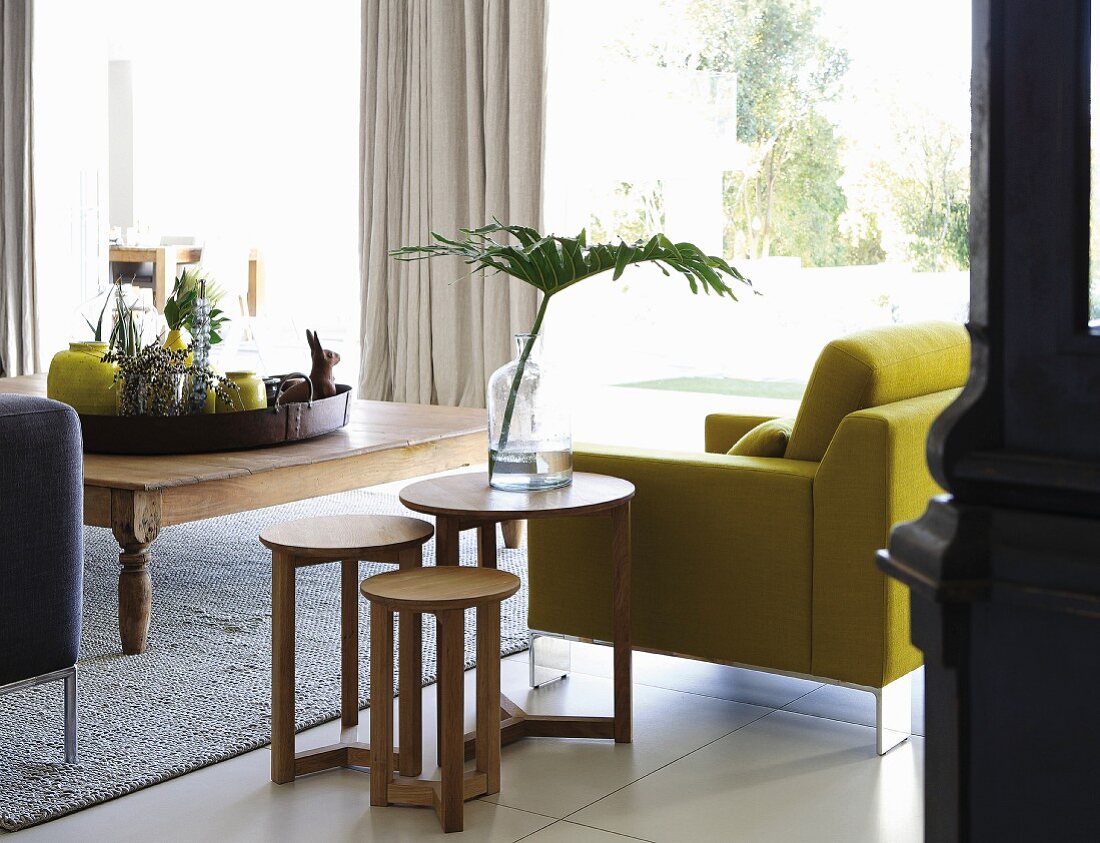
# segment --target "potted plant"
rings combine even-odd
[[[460,258],[475,271],[481,269],[504,273],[536,287],[543,295],[530,333],[517,336],[518,358],[495,373],[490,379],[487,401],[489,417],[489,479],[492,487],[511,490],[545,489],[567,484],[571,479],[571,435],[560,430],[561,420],[541,399],[542,368],[530,361],[537,346],[544,317],[551,298],[581,281],[611,270],[616,281],[629,265],[655,263],[667,277],[674,271],[684,276],[693,294],[701,291],[737,300],[725,278],[751,287],[751,282],[721,257],[707,255],[690,242],[673,243],[665,234],[656,234],[646,241],[588,244],[584,229],[575,237],[544,235],[529,227],[503,224],[497,219],[478,229],[461,229],[464,239],[452,240],[432,232],[433,244],[397,248],[390,253],[399,260],[416,260],[447,256]],[[511,236],[516,242],[497,242],[495,235]],[[518,417],[520,430],[513,429]]]
[[[194,332],[194,305],[199,295],[202,282],[206,281],[206,295],[214,304],[210,312],[210,345],[221,343],[220,328],[230,319],[216,304],[224,295],[206,273],[195,267],[185,267],[175,280],[172,291],[165,304],[164,314],[169,330],[164,346],[171,349],[178,349],[187,346],[187,341],[182,334],[186,332],[190,337]]]

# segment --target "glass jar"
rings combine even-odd
[[[572,460],[570,415],[567,401],[553,375],[547,371],[541,359],[541,338],[531,334],[516,334],[517,357],[493,373],[489,380],[487,394],[489,449],[489,481],[493,488],[511,491],[532,491],[550,489],[568,485],[572,479]]]

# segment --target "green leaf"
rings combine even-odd
[[[502,272],[534,286],[548,297],[586,278],[611,270],[617,280],[628,266],[651,261],[667,276],[673,270],[684,275],[692,292],[714,293],[737,300],[726,279],[751,286],[751,282],[722,258],[709,256],[691,242],[674,243],[663,233],[656,234],[644,242],[588,245],[586,232],[583,228],[575,238],[540,234],[533,228],[504,224],[495,218],[492,223],[474,229],[460,229],[464,239],[451,239],[432,231],[432,243],[420,246],[405,246],[391,251],[390,255],[400,260],[419,260],[446,256],[459,258],[476,269]],[[495,240],[493,235],[506,235],[515,239],[520,245]]]
[[[616,260],[613,277],[613,280],[618,280],[633,258],[637,251],[632,247],[621,243]]]

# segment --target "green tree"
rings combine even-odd
[[[847,263],[847,247],[839,227],[839,218],[847,208],[847,200],[839,182],[843,169],[840,159],[840,147],[833,125],[818,113],[811,113],[798,132],[791,135],[783,175],[775,182],[771,216],[773,233],[769,249],[772,254],[799,256],[805,266],[833,266]]]
[[[841,143],[831,122],[822,114],[821,105],[838,97],[849,62],[848,54],[818,32],[819,11],[806,0],[691,0],[686,11],[702,36],[693,59],[697,69],[737,74],[737,139],[747,147],[747,166],[726,178],[726,206],[729,217],[726,250],[732,257],[764,258],[776,251],[799,255],[807,264],[834,264],[843,259],[837,222],[847,204],[837,180],[842,173],[839,157]]]
[[[594,241],[609,241],[620,238],[628,242],[646,240],[656,231],[665,230],[665,217],[663,207],[663,185],[658,180],[650,185],[625,182],[618,182],[613,191],[609,192],[602,207],[593,210],[586,227],[590,238]]]
[[[861,217],[860,222],[851,233],[845,248],[846,255],[843,264],[848,265],[871,265],[885,262],[887,254],[882,242],[882,233],[879,227],[877,215],[873,213],[867,213]]]
[[[909,237],[908,253],[917,271],[942,271],[969,268],[969,167],[964,158],[965,140],[957,131],[942,121],[927,119],[899,132],[899,145],[906,153],[899,159],[906,163],[902,172],[882,164],[881,178],[893,201],[894,210],[903,229]]]

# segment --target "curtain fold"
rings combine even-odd
[[[365,398],[484,407],[487,376],[512,356],[512,334],[529,330],[539,304],[536,290],[507,276],[473,274],[458,259],[398,263],[387,254],[391,248],[428,242],[433,230],[452,237],[459,229],[480,226],[495,216],[506,222],[541,227],[546,25],[546,0],[364,0],[361,114],[361,261],[363,353],[359,394]]]
[[[0,375],[7,376],[31,373],[39,368],[33,249],[33,193],[31,155],[31,86],[32,0],[0,0]]]

